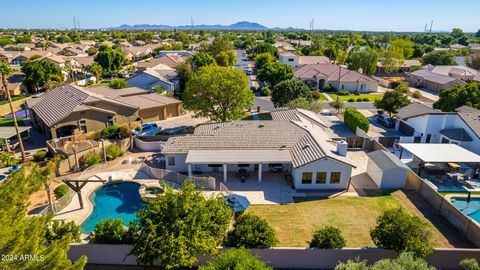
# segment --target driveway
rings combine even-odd
[[[322,113],[318,114],[318,117],[327,125],[328,129],[324,130],[329,134],[329,136],[333,138],[346,137],[350,137],[355,135],[344,123],[342,120],[340,120],[336,114],[327,109],[323,109]]]
[[[275,109],[273,102],[271,101],[271,97],[256,97],[254,101],[254,104],[252,110],[256,111],[259,106],[260,108],[260,110],[266,112],[267,112],[271,111]]]
[[[367,117],[370,123],[370,127],[368,132],[367,134],[372,137],[381,137],[379,136],[394,137],[403,136],[403,134],[395,129],[396,128],[389,128],[385,127],[377,122],[376,119],[376,114],[370,110],[359,110],[359,112],[360,112]]]

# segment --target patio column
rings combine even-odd
[[[188,177],[191,178],[192,178],[192,171],[191,164],[188,164]]]
[[[225,183],[227,183],[227,164],[223,164],[223,178]]]
[[[258,164],[258,182],[261,182],[262,180],[262,164],[260,164],[262,163]]]

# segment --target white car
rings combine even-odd
[[[161,131],[161,128],[155,123],[146,123],[141,125],[141,129],[140,130],[134,129],[132,132],[133,134],[143,136],[153,136],[157,134],[157,133]]]

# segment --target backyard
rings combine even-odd
[[[423,219],[427,219],[423,216],[423,206],[419,207],[407,198],[412,195],[399,191],[381,196],[369,197],[338,197],[329,199],[305,200],[293,204],[283,205],[251,205],[248,211],[267,219],[269,223],[275,230],[280,241],[279,246],[292,247],[306,247],[311,239],[313,232],[321,226],[330,225],[340,227],[347,242],[347,247],[374,247],[369,233],[376,223],[376,219],[384,210],[401,206],[418,215]],[[432,232],[436,247],[467,246],[471,245],[453,230],[445,229],[441,220],[432,219],[426,215],[432,228]],[[430,220],[434,221],[434,227]]]
[[[350,94],[348,95],[338,95],[339,99],[347,102],[353,99],[354,100],[358,102],[362,101],[366,101],[367,98],[368,100],[368,101],[372,102],[378,99],[382,99],[382,95],[378,94],[360,94],[358,95]],[[335,93],[330,93],[328,94],[332,99],[336,100],[337,96]]]

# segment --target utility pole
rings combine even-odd
[[[433,21],[434,20],[431,20],[430,29],[430,33],[432,33]]]
[[[77,28],[76,23],[76,19],[74,15],[73,19],[74,25],[74,30],[78,29]]]

